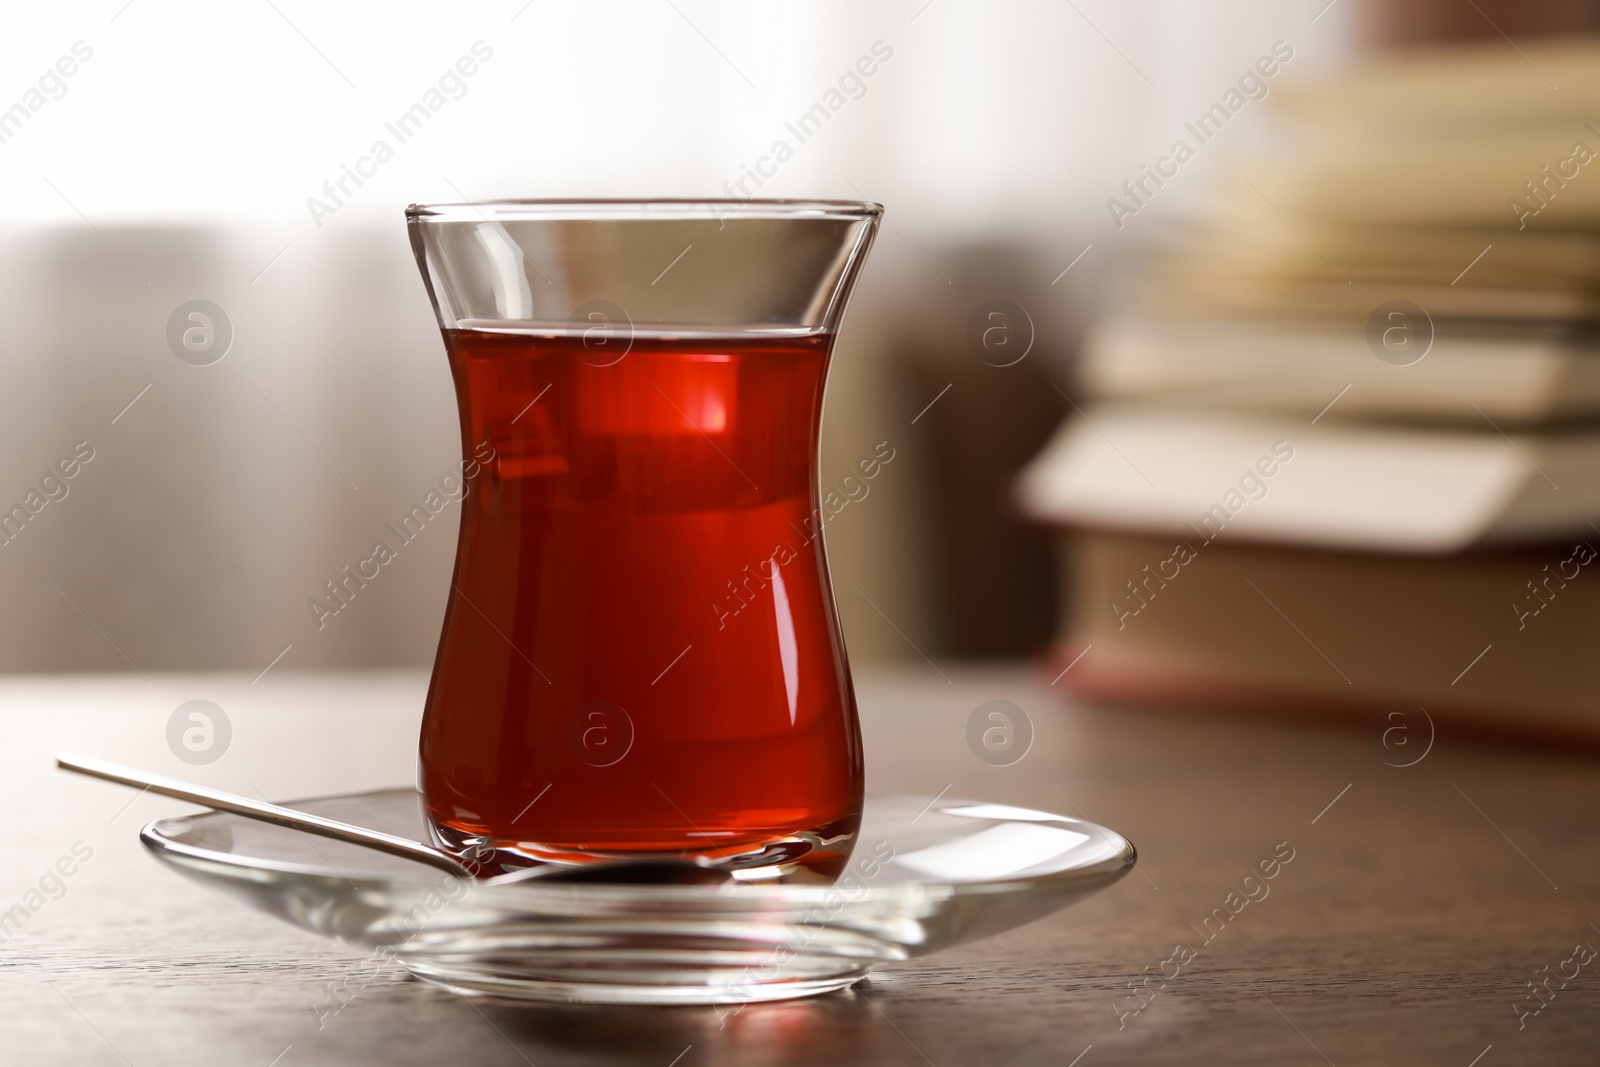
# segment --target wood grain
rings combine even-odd
[[[859,678],[872,788],[990,799],[1082,814],[1128,834],[1140,849],[1140,870],[1097,898],[989,941],[885,969],[852,991],[814,1000],[732,1009],[533,1008],[450,996],[389,970],[320,1027],[310,1004],[365,952],[329,943],[205,893],[142,856],[136,828],[186,806],[53,772],[50,755],[68,747],[275,800],[410,781],[424,678],[410,674],[238,677],[110,676],[0,681],[0,786],[12,824],[0,838],[0,912],[21,900],[77,841],[94,852],[0,947],[1,1062],[37,1064],[501,1064],[811,1064],[1414,1064],[1590,1063],[1600,1036],[1600,960],[1587,967],[1519,1030],[1515,1008],[1545,965],[1555,971],[1578,942],[1600,947],[1600,769],[1590,757],[1494,748],[1441,735],[1423,761],[1406,768],[1371,735],[1294,725],[1071,707],[1026,669],[975,671],[923,667]],[[212,766],[186,767],[165,749],[166,718],[179,703],[199,696],[219,703],[233,720],[233,747]],[[1031,717],[1034,747],[1012,767],[989,767],[966,750],[965,721],[980,702],[1012,699]],[[1208,942],[1194,928],[1284,841],[1295,857]],[[1129,984],[1160,970],[1181,942],[1194,954],[1134,1015]]]

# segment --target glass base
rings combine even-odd
[[[427,819],[432,842],[486,877],[547,866],[573,867],[618,862],[638,864],[661,860],[692,863],[712,873],[721,873],[736,881],[753,883],[830,884],[844,871],[854,846],[860,819],[856,815],[814,830],[794,832],[731,850],[729,846],[668,851],[606,850],[498,839],[467,833],[433,819]]]
[[[789,961],[782,976],[763,980],[758,976],[763,961],[754,959],[749,967],[709,968],[695,965],[685,952],[681,963],[665,958],[666,952],[632,951],[633,959],[599,973],[575,974],[569,958],[551,957],[547,967],[522,956],[513,967],[464,957],[449,963],[398,957],[410,973],[422,980],[458,994],[543,1002],[646,1005],[712,1005],[783,1000],[821,995],[845,988],[866,977],[871,966],[854,961],[818,960],[825,972],[798,977],[788,971]],[[599,960],[585,970],[602,971]]]

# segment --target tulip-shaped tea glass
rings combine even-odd
[[[864,788],[856,710],[820,534],[816,461],[825,376],[844,306],[882,214],[879,205],[851,202],[513,201],[410,208],[410,236],[443,333],[459,405],[466,483],[456,564],[422,729],[419,779],[436,842],[495,871],[544,863],[673,858],[719,868],[742,880],[831,878],[843,868],[858,829]]]

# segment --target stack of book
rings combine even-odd
[[[1023,473],[1017,492],[1026,513],[1061,530],[1065,577],[1058,685],[1100,698],[1193,707],[1374,715],[1423,712],[1441,727],[1600,740],[1600,475],[1600,47],[1579,43],[1514,49],[1500,43],[1385,59],[1316,85],[1276,87],[1268,102],[1279,133],[1271,151],[1235,160],[1206,211],[1147,266],[1139,291],[1091,330],[1079,370],[1085,403]]]

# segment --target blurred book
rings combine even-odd
[[[1079,366],[1079,381],[1092,396],[1150,403],[1262,409],[1315,417],[1337,405],[1340,416],[1369,415],[1455,420],[1485,426],[1485,419],[1518,426],[1600,414],[1600,345],[1590,333],[1552,327],[1542,332],[1505,333],[1479,328],[1437,334],[1426,356],[1411,366],[1398,366],[1375,359],[1360,322],[1169,320],[1119,315],[1106,317],[1093,327]]]
[[[1560,433],[1504,435],[1495,432],[1331,423],[1269,415],[1141,407],[1091,407],[1069,419],[1022,473],[1016,492],[1025,514],[1054,526],[1148,532],[1204,544],[1217,538],[1371,552],[1422,555],[1456,553],[1487,545],[1548,542],[1600,535],[1600,426]]]
[[[1594,562],[1600,539],[1425,557],[1222,543],[1200,548],[1191,561],[1177,566],[1174,538],[1093,530],[1074,535],[1063,590],[1067,613],[1056,657],[1061,686],[1084,696],[1115,702],[1212,711],[1355,717],[1361,721],[1397,709],[1415,723],[1420,708],[1444,731],[1530,735],[1600,744],[1600,656],[1600,569]]]
[[[1361,319],[1384,299],[1410,298],[1438,318],[1594,321],[1600,280],[1600,47],[1590,39],[1509,49],[1500,41],[1391,55],[1320,82],[1282,85],[1265,103],[1276,134],[1268,148],[1240,157],[1219,182],[1202,215],[1151,269],[1153,307],[1180,315],[1282,315]]]
[[[1018,499],[1026,514],[1061,531],[1066,606],[1059,624],[1060,685],[1103,698],[1194,707],[1261,707],[1296,713],[1422,706],[1446,721],[1507,732],[1581,734],[1600,744],[1600,663],[1586,653],[1600,638],[1600,577],[1588,574],[1600,542],[1600,43],[1581,41],[1508,49],[1499,41],[1384,57],[1317,83],[1285,84],[1265,101],[1273,135],[1266,149],[1232,158],[1203,208],[1143,265],[1139,287],[1089,329],[1080,362],[1081,404],[1018,480]]]

